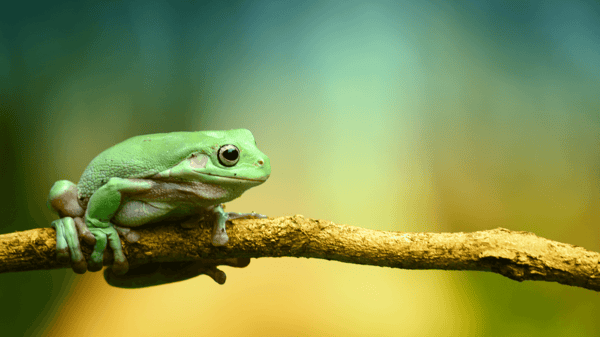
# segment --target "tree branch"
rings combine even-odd
[[[224,247],[211,246],[211,225],[188,229],[170,224],[160,224],[152,227],[136,230],[142,237],[136,244],[123,241],[124,250],[131,267],[151,262],[206,260],[231,258],[296,257],[318,258],[349,263],[408,269],[431,269],[491,271],[517,281],[532,280],[550,281],[600,291],[600,254],[577,246],[549,240],[528,232],[514,231],[502,228],[470,233],[415,233],[379,231],[335,224],[329,221],[310,219],[298,215],[271,219],[255,219],[235,220],[228,227],[230,242]],[[56,261],[55,242],[55,230],[51,228],[39,228],[26,231],[0,235],[0,273],[70,267]],[[82,243],[85,256],[89,258],[92,248]],[[106,263],[110,265],[112,257],[110,251],[106,255]]]

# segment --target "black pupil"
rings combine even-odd
[[[230,161],[235,161],[238,157],[238,152],[236,149],[228,148],[230,149],[226,149],[222,154],[224,158]]]

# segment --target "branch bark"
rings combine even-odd
[[[317,258],[350,263],[408,269],[430,269],[492,271],[516,281],[533,280],[550,281],[600,291],[600,254],[580,247],[539,237],[530,232],[514,231],[502,228],[468,233],[414,233],[377,231],[333,223],[329,221],[305,218],[300,215],[270,219],[253,219],[233,220],[227,229],[231,240],[224,248],[211,246],[211,226],[186,229],[170,224],[161,224],[148,228],[136,230],[142,237],[136,244],[123,241],[124,250],[131,267],[152,262],[165,262],[238,258],[281,257],[296,257]],[[0,273],[70,267],[56,261],[54,228],[39,228],[26,231],[0,235]],[[92,248],[82,243],[84,253],[88,259]],[[112,255],[108,251],[105,263],[111,264]]]

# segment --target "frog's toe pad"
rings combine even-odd
[[[128,264],[127,260],[123,261],[119,261],[115,260],[112,266],[112,272],[116,275],[123,275],[128,272],[129,268],[129,264]]]
[[[102,270],[103,267],[101,263],[100,264],[90,261],[90,262],[87,267],[88,271],[92,272],[96,272]]]
[[[135,231],[134,231],[129,228],[114,226],[118,233],[125,238],[126,241],[130,243],[134,243],[138,241],[141,237],[140,234]]]
[[[217,232],[213,234],[212,240],[212,244],[215,246],[225,246],[228,242],[229,239],[227,233],[224,231],[217,231]]]
[[[62,264],[67,264],[69,261],[70,263],[70,254],[68,246],[67,248],[57,248],[57,261]]]
[[[209,276],[217,283],[223,285],[226,281],[226,274],[222,271],[215,267],[210,267],[212,268],[207,268],[205,272],[203,273]]]
[[[87,270],[87,264],[84,258],[83,260],[77,261],[73,261],[73,263],[71,265],[74,272],[78,274],[84,274]]]
[[[56,248],[57,260],[59,263],[68,264],[71,260],[70,248],[68,244],[69,241],[67,235],[67,233],[64,222],[67,221],[63,219],[59,219],[52,222],[51,225],[56,231]]]
[[[96,241],[95,237],[94,236],[90,231],[85,223],[82,218],[78,217],[74,219],[80,238],[87,244],[90,245],[95,245]]]
[[[141,237],[140,234],[134,231],[130,231],[129,233],[124,236],[127,242],[132,243],[138,242],[139,241]]]

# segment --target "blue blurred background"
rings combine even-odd
[[[2,233],[47,226],[56,217],[44,206],[51,183],[62,178],[77,181],[90,160],[102,150],[134,135],[169,131],[247,128],[253,132],[261,150],[271,158],[271,180],[228,205],[228,210],[260,212],[272,216],[299,214],[367,228],[398,231],[473,231],[503,227],[534,232],[548,238],[600,251],[600,4],[592,1],[234,1],[23,1],[0,5],[0,149]],[[207,277],[141,290],[124,290],[108,287],[99,272],[76,277],[71,270],[43,271],[0,275],[0,325],[3,336],[237,335],[254,336],[340,335],[345,336],[598,336],[598,293],[543,281],[518,283],[492,273],[396,270],[308,259],[255,259],[247,269],[226,269],[229,281],[221,287]]]

